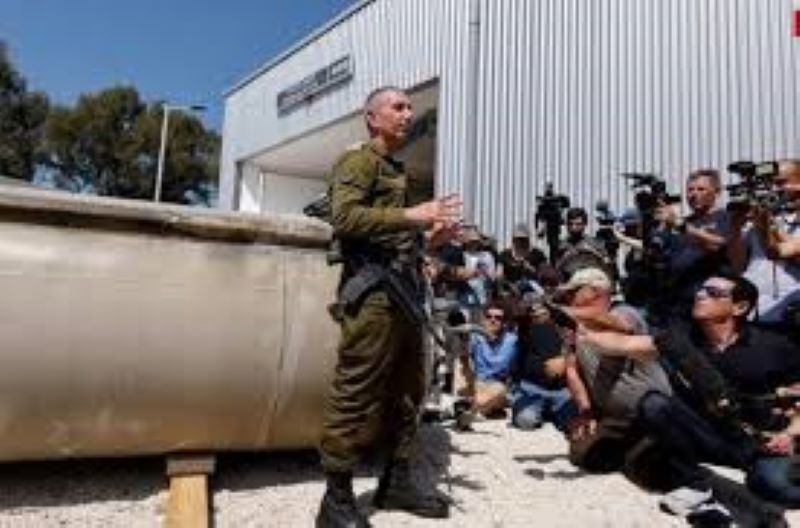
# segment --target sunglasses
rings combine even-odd
[[[487,320],[502,321],[504,316],[501,314],[485,314],[485,319]]]
[[[728,298],[732,297],[732,291],[728,289],[723,288],[711,285],[703,285],[698,289],[697,294],[703,294],[708,297],[714,299],[719,299]]]

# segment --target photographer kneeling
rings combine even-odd
[[[672,458],[675,475],[683,485],[694,488],[705,488],[698,464],[706,462],[740,469],[746,472],[748,487],[766,499],[800,508],[800,482],[792,481],[791,460],[786,455],[791,453],[795,438],[780,430],[787,423],[772,407],[777,389],[796,383],[800,378],[800,358],[791,342],[782,336],[756,327],[747,322],[747,316],[754,306],[758,295],[756,287],[747,279],[729,276],[715,276],[705,281],[696,294],[693,306],[691,323],[677,322],[655,336],[629,336],[604,332],[580,331],[578,338],[603,350],[624,351],[628,353],[658,353],[669,368],[676,397],[652,391],[639,402],[639,424]]]

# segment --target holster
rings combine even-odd
[[[361,265],[354,274],[344,281],[339,291],[338,301],[344,314],[352,316],[357,313],[368,294],[378,289],[383,290],[391,301],[413,325],[422,325],[429,321],[422,305],[422,300],[419,295],[419,285],[415,283],[413,273],[396,269],[394,267],[371,263]]]
[[[339,290],[338,295],[338,301],[341,306],[343,313],[352,316],[357,313],[367,295],[381,286],[385,282],[386,271],[384,267],[374,264],[365,264],[358,269],[358,271],[344,281]]]

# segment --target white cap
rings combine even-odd
[[[575,272],[566,283],[559,286],[558,291],[572,291],[585,286],[592,286],[610,291],[612,288],[611,280],[605,272],[598,268],[589,267],[581,269]]]

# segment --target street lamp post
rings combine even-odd
[[[163,180],[163,173],[165,161],[167,144],[169,113],[173,110],[184,110],[188,111],[201,112],[207,108],[203,105],[171,105],[164,102],[162,109],[163,114],[157,170],[154,193],[154,202],[161,202],[161,192]]]

